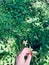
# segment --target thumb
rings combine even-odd
[[[31,54],[29,54],[25,62],[27,64],[25,65],[29,65],[31,60],[31,56],[32,58]]]

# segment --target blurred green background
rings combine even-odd
[[[39,53],[35,56],[38,58],[33,57],[35,58],[32,57],[31,64],[29,65],[49,65],[49,5],[46,0],[0,0],[0,65],[14,65],[15,60],[15,56],[19,54],[20,52],[25,46],[23,43],[23,41],[26,41],[26,39],[28,44],[26,45],[29,47],[30,47],[30,45],[33,50],[38,52]]]

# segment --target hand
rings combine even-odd
[[[29,49],[30,48],[24,48],[20,54],[16,57],[15,65],[30,65],[30,61],[31,61],[32,54]],[[27,56],[27,59],[25,61],[24,57]]]

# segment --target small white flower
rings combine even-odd
[[[33,51],[33,48],[32,50],[31,45],[29,48],[31,52],[32,52],[34,56],[37,54],[37,51]]]
[[[32,51],[34,50],[30,47],[32,46],[29,47],[30,51]]]
[[[28,40],[24,41],[23,40],[23,44],[26,46],[28,44],[27,41]]]

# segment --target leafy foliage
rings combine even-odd
[[[31,47],[33,50],[38,52],[39,53],[35,56],[38,58],[32,57],[31,64],[32,65],[48,65],[49,63],[49,4],[47,4],[46,0],[0,0],[0,65],[5,65],[9,64],[10,65],[14,65],[15,59],[15,57],[18,53],[19,55],[20,50],[21,50],[25,47],[23,44],[23,41],[26,41],[26,39],[28,44],[26,46],[28,47],[32,46]]]

